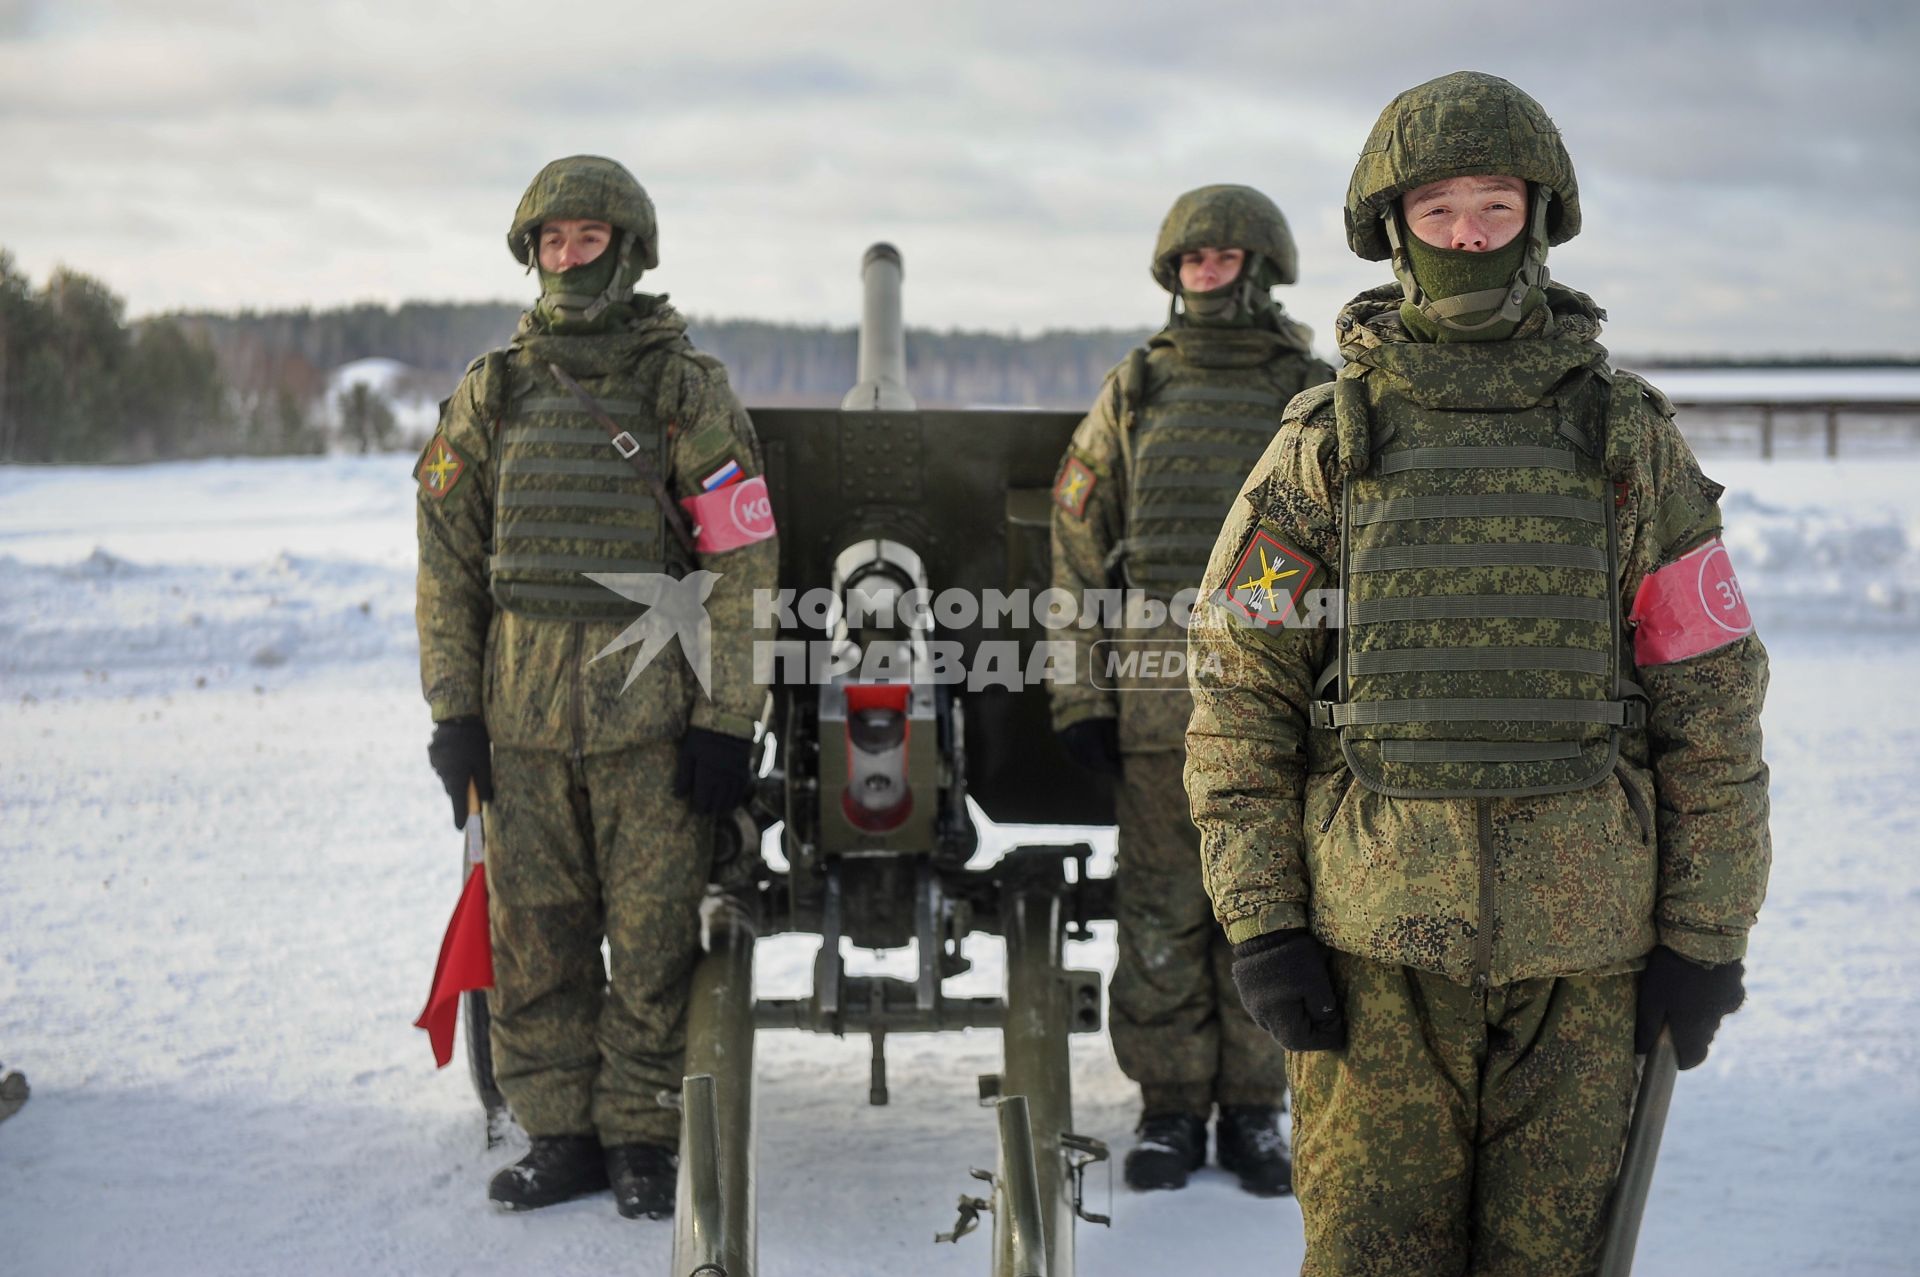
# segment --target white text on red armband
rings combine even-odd
[[[702,554],[719,553],[768,539],[775,535],[776,528],[765,476],[756,476],[696,496],[683,498],[679,502],[694,525],[695,549]]]
[[[1636,595],[1630,619],[1634,627],[1634,657],[1640,666],[1655,666],[1687,659],[1726,645],[1753,632],[1753,622],[1724,544],[1717,537],[1645,577]]]

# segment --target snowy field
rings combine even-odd
[[[0,1059],[30,1075],[33,1100],[0,1129],[0,1274],[664,1274],[669,1228],[619,1220],[604,1195],[523,1217],[497,1214],[483,1200],[486,1176],[513,1152],[486,1152],[464,1070],[433,1071],[424,1034],[413,1028],[456,888],[457,842],[423,751],[429,723],[414,680],[410,456],[0,471]],[[1920,752],[1920,456],[1846,461],[1706,458],[1708,472],[1729,485],[1727,538],[1775,663],[1766,724],[1774,782],[1775,877],[1749,960],[1750,1007],[1729,1021],[1706,1066],[1681,1077],[1636,1271],[1677,1276],[1916,1272],[1920,1259],[1920,810],[1913,761]],[[892,1037],[892,1106],[867,1107],[867,1042],[768,1032],[758,1046],[761,1270],[769,1277],[984,1273],[990,1249],[984,1234],[936,1248],[972,1166],[992,1165],[992,1116],[974,1103],[974,1076],[997,1068],[997,1034]],[[1091,1275],[1293,1272],[1302,1250],[1296,1206],[1246,1197],[1217,1169],[1180,1194],[1114,1194],[1112,1229],[1080,1228],[1081,1273]],[[1125,1150],[1136,1103],[1103,1038],[1074,1039],[1078,1127]],[[757,963],[763,992],[801,993],[815,942],[792,936],[762,943]],[[1112,970],[1111,928],[1069,961]],[[973,987],[993,987],[998,954],[978,940]]]

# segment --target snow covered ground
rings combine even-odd
[[[486,1152],[464,1072],[432,1070],[424,1035],[412,1028],[457,885],[457,844],[423,752],[428,722],[413,680],[411,456],[0,471],[0,1059],[30,1075],[33,1100],[0,1129],[0,1274],[664,1273],[668,1228],[619,1220],[603,1196],[521,1218],[496,1214],[484,1203],[484,1179],[506,1155]],[[1920,817],[1912,761],[1920,752],[1920,457],[1831,462],[1707,458],[1707,471],[1728,485],[1728,542],[1775,662],[1766,726],[1775,783],[1773,889],[1749,958],[1750,1007],[1729,1021],[1708,1063],[1680,1080],[1637,1270],[1652,1274],[1912,1273],[1920,1253]],[[769,1276],[985,1272],[987,1238],[934,1247],[974,1166],[992,1165],[992,1117],[974,1103],[974,1075],[997,1068],[996,1033],[891,1038],[892,1106],[867,1107],[867,1042],[769,1032],[758,1043],[762,1270]],[[1250,1199],[1212,1169],[1183,1194],[1114,1194],[1112,1229],[1080,1228],[1081,1273],[1292,1272],[1302,1251],[1296,1206]],[[1135,1101],[1103,1037],[1074,1040],[1078,1127],[1125,1150]],[[802,992],[815,942],[792,936],[763,942],[757,960],[763,992]],[[1111,971],[1111,929],[1069,959]],[[996,948],[976,940],[974,987],[994,987]]]

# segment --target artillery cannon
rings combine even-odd
[[[996,824],[1111,825],[1111,782],[1073,766],[1050,731],[1045,689],[1021,677],[1045,657],[1050,487],[1078,415],[1043,411],[918,410],[906,388],[899,251],[878,243],[864,255],[859,380],[839,410],[754,409],[781,538],[780,597],[767,611],[761,679],[771,686],[755,794],[722,833],[737,865],[707,902],[690,1004],[672,1271],[675,1277],[749,1277],[757,1271],[753,1120],[754,1037],[767,1028],[871,1036],[870,1103],[887,1103],[886,1039],[893,1034],[994,1027],[1004,1034],[1004,1069],[979,1080],[983,1102],[995,1105],[1000,1149],[986,1198],[963,1196],[954,1241],[991,1211],[994,1277],[1062,1277],[1073,1272],[1075,1219],[1107,1222],[1081,1208],[1081,1171],[1108,1156],[1104,1144],[1074,1132],[1067,1035],[1101,1029],[1100,974],[1063,967],[1063,944],[1113,914],[1110,880],[1088,876],[1089,845],[1067,841],[1019,845],[984,868],[969,865],[979,842],[974,805]],[[755,940],[787,931],[821,936],[809,996],[756,999],[752,979]],[[963,945],[976,932],[1005,938],[1006,985],[1003,997],[951,997],[944,983],[969,967]],[[841,942],[868,949],[915,948],[914,978],[848,974]],[[468,1001],[470,1056],[482,1098],[494,1105],[483,1018]],[[785,868],[769,870],[758,857],[762,837],[776,828]]]
[[[906,390],[900,295],[901,256],[882,244],[866,253],[859,381],[840,410],[760,410],[754,414],[782,536],[781,600],[767,653],[772,753],[743,842],[778,822],[786,869],[711,902],[690,1012],[674,1273],[753,1273],[752,1034],[768,1027],[871,1036],[870,1103],[887,1102],[886,1037],[898,1033],[998,1027],[1004,1035],[1005,1069],[981,1085],[999,1109],[1000,1154],[989,1199],[965,1199],[956,1238],[981,1208],[992,1210],[994,1274],[1070,1274],[1081,1168],[1107,1151],[1073,1132],[1066,1035],[1100,1029],[1099,975],[1062,967],[1063,943],[1112,913],[1106,881],[1088,878],[1086,844],[1021,845],[984,869],[968,867],[979,838],[969,799],[997,823],[1109,824],[1112,799],[1105,782],[1073,768],[1049,732],[1044,688],[1020,684],[1041,632],[1031,617],[942,610],[936,599],[1031,600],[1048,585],[1048,490],[1076,417],[1067,413],[916,410]],[[810,996],[755,1000],[750,985],[754,937],[788,930],[821,936]],[[968,967],[962,945],[976,931],[1005,937],[1008,981],[1004,997],[949,997],[943,983]],[[848,975],[841,940],[868,949],[915,948],[915,978]]]

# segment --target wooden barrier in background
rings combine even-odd
[[[1848,399],[1811,400],[1758,400],[1674,399],[1675,412],[1682,417],[1689,413],[1718,416],[1752,414],[1757,416],[1760,457],[1770,459],[1775,455],[1776,415],[1817,416],[1823,421],[1825,454],[1829,458],[1839,457],[1841,421],[1846,416],[1883,418],[1908,416],[1920,426],[1920,400]]]

